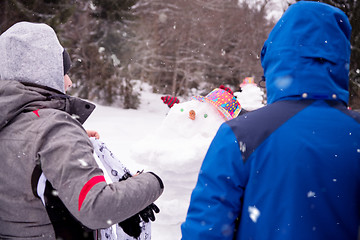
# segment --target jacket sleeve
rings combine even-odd
[[[152,173],[143,173],[135,177],[130,178],[124,181],[108,184],[105,181],[102,170],[98,167],[93,156],[93,147],[85,131],[81,125],[69,115],[63,112],[58,111],[49,114],[39,131],[38,138],[33,142],[38,143],[35,150],[37,161],[40,162],[44,175],[56,190],[59,197],[74,217],[87,227],[91,229],[107,228],[111,225],[122,221],[142,210],[157,199],[163,193],[163,186],[160,178]],[[41,110],[45,112],[48,110]]]
[[[233,239],[236,218],[238,217],[241,209],[241,200],[246,180],[246,175],[238,143],[230,127],[225,122],[219,129],[210,146],[204,160],[199,174],[197,183],[192,193],[190,204],[185,222],[181,226],[183,240],[192,240]]]

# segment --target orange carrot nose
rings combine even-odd
[[[189,117],[191,120],[195,120],[196,114],[194,110],[190,110],[189,113]]]

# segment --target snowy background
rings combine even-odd
[[[100,138],[123,164],[133,172],[139,170],[152,171],[156,173],[164,180],[165,190],[162,196],[155,202],[159,207],[161,211],[156,217],[156,221],[152,223],[152,240],[165,240],[180,239],[181,235],[180,230],[181,223],[185,218],[191,192],[195,184],[200,166],[208,147],[220,124],[224,121],[214,107],[205,102],[201,104],[197,101],[189,99],[180,99],[180,103],[170,109],[160,99],[162,95],[151,93],[151,87],[145,84],[138,83],[137,87],[141,88],[141,104],[138,110],[124,109],[98,105],[84,125],[85,129],[95,130],[99,132]],[[255,85],[242,87],[243,91],[234,93],[244,109],[253,110],[262,106],[263,92]],[[194,121],[190,120],[186,114],[190,109],[194,109],[199,117]]]

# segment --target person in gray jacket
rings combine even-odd
[[[95,108],[93,104],[65,94],[67,72],[69,68],[66,52],[59,42],[54,30],[46,24],[21,22],[12,26],[0,36],[0,153],[1,157],[0,180],[0,239],[55,239],[59,237],[55,232],[53,222],[44,205],[49,205],[48,198],[58,198],[72,217],[82,225],[90,229],[106,228],[115,223],[121,222],[136,214],[150,205],[162,194],[164,186],[160,178],[153,173],[143,173],[120,182],[109,184],[105,182],[103,173],[96,163],[93,156],[93,148],[88,136],[82,125]],[[46,192],[38,183],[40,174],[44,176],[52,187],[51,196],[41,199],[38,194]]]

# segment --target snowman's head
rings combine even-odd
[[[207,137],[212,138],[221,124],[222,123],[235,117],[240,113],[241,106],[233,95],[222,89],[216,88],[205,97],[199,96],[194,97],[189,101],[174,105],[170,110],[161,127],[164,133],[170,133],[179,137],[185,137],[188,139],[197,136]]]
[[[170,134],[176,137],[189,139],[200,136],[208,138],[208,137],[212,137],[218,128],[224,120],[217,110],[211,104],[207,102],[202,102],[194,99],[192,100],[174,105],[170,110],[161,127],[161,130],[164,131],[164,134]]]

